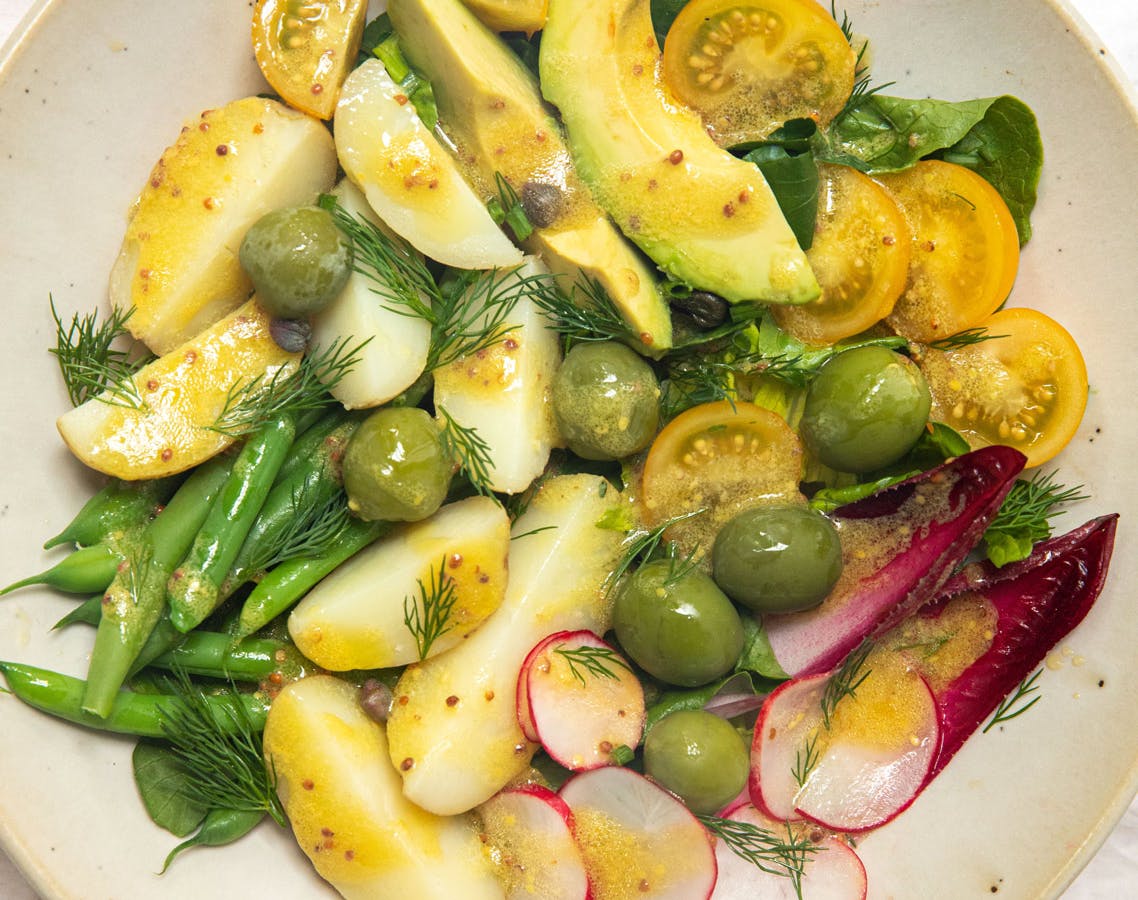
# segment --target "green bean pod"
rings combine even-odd
[[[339,459],[358,424],[355,420],[345,420],[332,430],[324,432],[320,444],[312,449],[303,466],[294,466],[285,478],[279,475],[242,545],[222,585],[222,595],[227,596],[261,571],[267,548],[272,548],[296,520],[298,503],[310,508],[321,508],[342,490]]]
[[[257,516],[295,437],[295,421],[292,415],[285,413],[248,438],[239,453],[228,478],[188,551],[172,574],[167,592],[171,622],[184,634],[199,624],[222,602],[221,585]]]
[[[224,846],[237,840],[250,832],[268,814],[263,810],[236,810],[214,809],[207,814],[198,831],[188,839],[176,846],[167,857],[160,874],[164,874],[176,856],[186,849],[197,846]]]
[[[102,610],[103,594],[97,594],[80,603],[52,626],[52,630],[60,630],[76,624],[84,624],[97,626],[101,618]]]
[[[55,565],[45,571],[18,581],[0,590],[0,596],[30,585],[46,585],[65,592],[87,594],[104,591],[108,588],[124,558],[118,550],[106,543],[98,543],[74,551]]]
[[[143,531],[134,554],[120,568],[104,596],[102,611],[90,664],[83,709],[100,717],[108,715],[126,676],[162,613],[170,573],[187,552],[226,480],[233,465],[232,457],[223,455],[214,458],[198,467],[181,486],[162,511]]]
[[[165,478],[139,481],[111,480],[89,500],[63,530],[43,544],[46,549],[68,542],[83,546],[94,545],[121,531],[146,524],[161,508],[174,492],[182,479],[179,475]]]
[[[162,726],[165,706],[178,701],[174,696],[166,694],[137,694],[125,691],[116,692],[105,716],[96,715],[86,711],[83,706],[86,686],[83,680],[36,667],[9,662],[0,662],[0,668],[12,693],[27,705],[67,721],[102,731],[158,738],[164,737]],[[215,712],[219,727],[230,728],[241,718],[231,694],[206,695],[205,701]],[[269,705],[265,699],[255,694],[241,694],[239,699],[255,728],[259,730],[263,728]]]
[[[267,573],[248,596],[242,608],[237,628],[233,640],[238,640],[254,633],[293,606],[324,577],[356,553],[376,540],[390,528],[390,523],[351,519],[342,536],[333,548],[322,556],[287,561]]]
[[[298,470],[309,470],[312,466],[311,461],[320,451],[328,437],[348,422],[359,422],[359,415],[350,413],[337,404],[331,409],[323,412],[320,419],[302,432],[298,429],[297,436],[286,458],[277,474],[276,484],[294,477]]]
[[[261,682],[278,672],[284,680],[293,680],[305,675],[305,660],[291,644],[283,641],[251,637],[234,644],[229,634],[195,631],[187,635],[178,646],[153,660],[152,666],[170,670],[181,670],[189,674],[238,681]]]

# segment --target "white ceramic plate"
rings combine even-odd
[[[1110,583],[1091,616],[1056,651],[1042,681],[1043,700],[1030,714],[969,743],[909,812],[859,843],[874,898],[1053,897],[1062,891],[1127,806],[1138,784],[1138,704],[1133,703],[1138,625],[1129,596],[1138,571],[1131,512],[1138,492],[1132,477],[1137,418],[1133,406],[1135,306],[1138,260],[1131,233],[1138,214],[1138,118],[1099,53],[1062,6],[1049,0],[955,0],[951,2],[850,0],[846,7],[857,28],[874,40],[876,79],[896,81],[891,93],[959,99],[1013,93],[1030,102],[1039,117],[1047,158],[1031,243],[1025,249],[1012,303],[1041,308],[1067,325],[1086,352],[1092,385],[1086,421],[1061,459],[1062,481],[1085,484],[1094,496],[1059,520],[1066,528],[1108,511],[1123,511]],[[0,516],[0,583],[42,568],[55,557],[38,549],[66,521],[98,482],[68,456],[52,422],[68,405],[48,348],[53,335],[48,296],[66,313],[104,305],[106,277],[119,245],[126,211],[152,165],[187,117],[262,86],[248,46],[250,4],[221,0],[158,4],[138,0],[50,2],[0,69],[0,255],[8,340],[0,364],[4,395],[0,440],[6,460]],[[54,898],[248,897],[305,898],[332,896],[285,833],[268,824],[234,847],[189,853],[160,879],[154,874],[174,840],[150,824],[136,798],[130,773],[130,741],[96,736],[50,719],[0,695],[0,840],[44,896]],[[0,657],[82,675],[91,635],[82,629],[52,635],[47,630],[71,605],[47,592],[26,591],[0,602]]]

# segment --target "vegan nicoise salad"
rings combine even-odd
[[[1016,302],[1013,287],[1044,154],[1034,115],[1022,99],[908,100],[871,81],[869,43],[842,12],[808,0],[393,0],[370,22],[363,0],[257,0],[250,45],[269,88],[192,117],[144,179],[110,275],[108,308],[56,319],[58,364],[74,407],[57,420],[74,457],[108,479],[48,546],[70,548],[55,566],[6,590],[39,583],[78,596],[59,627],[93,629],[86,679],[0,661],[13,697],[81,726],[138,736],[133,772],[146,812],[173,835],[167,868],[184,848],[233,842],[268,816],[290,831],[319,874],[346,898],[614,898],[865,897],[874,879],[856,854],[861,837],[904,812],[968,739],[1029,711],[1040,696],[1040,661],[1090,610],[1106,578],[1117,516],[1104,516],[1057,536],[1051,520],[1082,493],[1047,465],[1076,434],[1089,390],[1081,350],[1058,322]]]

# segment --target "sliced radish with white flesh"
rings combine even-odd
[[[528,674],[532,661],[545,645],[548,639],[544,639],[531,649],[524,660],[518,675],[516,689],[516,702],[518,723],[526,739],[535,743],[540,742],[531,716],[528,689]]]
[[[625,900],[633,897],[648,900],[706,900],[712,895],[717,871],[712,838],[696,818],[678,799],[636,772],[611,765],[577,774],[561,788],[560,795],[573,813],[578,842],[588,871],[593,900]]]
[[[712,900],[795,900],[800,896],[809,900],[866,900],[867,880],[864,866],[854,850],[842,840],[813,825],[796,824],[788,831],[787,823],[770,819],[750,804],[742,804],[726,815],[727,822],[739,824],[741,829],[731,829],[738,836],[734,842],[718,835],[715,852],[718,866],[718,875]],[[754,862],[733,849],[732,843],[744,844],[760,853]],[[791,875],[795,855],[803,860],[800,879],[801,895],[796,889],[795,880]],[[781,860],[791,861],[791,868],[780,875]],[[808,848],[803,855],[795,848],[806,842]],[[753,833],[747,826],[760,830]]]
[[[506,900],[586,900],[589,896],[588,880],[582,856],[574,837],[572,814],[567,804],[554,792],[540,785],[528,785],[517,788],[504,790],[476,809],[483,824],[483,839],[504,887]]]
[[[643,689],[626,660],[614,649],[589,630],[553,634],[539,643],[527,657],[519,682],[525,680],[525,690],[519,692],[519,711],[525,702],[529,710],[519,712],[519,722],[526,731],[526,720],[550,757],[564,767],[577,771],[613,764],[615,751],[622,746],[633,749],[640,743],[646,716]]]
[[[910,805],[927,778],[939,747],[939,724],[934,696],[924,678],[909,669],[898,655],[884,650],[852,653],[842,668],[827,676],[792,681],[771,696],[757,724],[752,752],[752,795],[758,807],[776,818],[804,817],[835,830],[846,832],[864,831],[886,823]]]

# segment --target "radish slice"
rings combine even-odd
[[[716,860],[710,835],[679,800],[636,772],[611,765],[574,775],[562,788],[559,794],[573,812],[577,837],[587,867],[593,900],[625,900],[633,897],[648,900],[708,900],[716,882]]]
[[[586,900],[589,896],[588,880],[582,856],[574,838],[572,814],[568,806],[557,794],[540,785],[527,785],[522,787],[504,790],[479,807],[477,811],[483,823],[483,839],[504,887],[506,900]]]
[[[854,850],[839,838],[818,829],[817,837],[810,835],[812,850],[807,856],[801,881],[802,896],[811,900],[865,900],[867,892],[867,878],[864,866]],[[726,841],[718,839],[715,850],[718,867],[718,875],[712,900],[754,900],[761,897],[771,900],[795,900],[798,896],[793,879],[787,875],[766,871],[733,851]],[[726,816],[729,820],[754,826],[782,839],[788,836],[786,823],[768,818],[749,803],[737,807]],[[812,826],[800,826],[792,833],[800,840]],[[778,864],[776,860],[771,867],[777,869]]]
[[[518,723],[526,739],[535,743],[540,743],[539,738],[531,716],[528,686],[528,676],[529,670],[535,658],[547,644],[548,639],[544,639],[530,650],[525,659],[519,672],[516,687],[516,702]]]
[[[591,631],[559,632],[540,642],[526,658],[519,681],[526,686],[519,693],[519,720],[525,732],[527,723],[552,759],[567,768],[578,771],[614,764],[613,753],[619,747],[635,748],[640,742],[646,717],[643,690],[626,659]]]
[[[923,787],[938,750],[940,734],[935,698],[923,677],[911,671],[896,653],[877,650],[857,662],[858,653],[833,674],[794,681],[772,694],[756,728],[752,757],[752,788],[757,807],[779,819],[801,816],[838,831],[853,832],[879,827],[909,806]],[[794,813],[787,815],[788,797]]]

